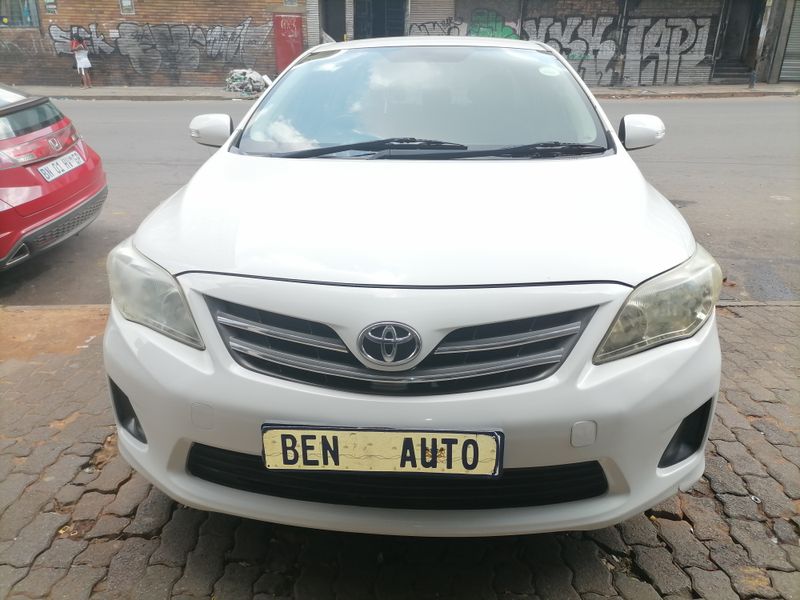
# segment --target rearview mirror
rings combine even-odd
[[[630,114],[623,117],[620,123],[619,130],[619,137],[625,148],[631,150],[652,146],[661,141],[665,135],[665,126],[662,120],[658,116],[643,114]]]
[[[190,132],[191,138],[199,144],[214,147],[221,147],[227,140],[233,131],[234,127],[232,118],[226,114],[205,114],[194,117],[190,123]]]

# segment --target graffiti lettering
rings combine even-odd
[[[563,54],[589,85],[645,85],[686,83],[685,80],[702,81],[710,77],[711,65],[707,55],[712,19],[708,17],[698,18],[631,18],[626,20],[620,32],[619,17],[608,15],[588,18],[579,16],[561,18],[541,17],[527,19],[523,22],[522,31],[517,35],[516,24],[492,9],[474,9],[469,22],[464,22],[461,18],[410,24],[408,35],[462,35],[529,39],[549,44]]]
[[[463,19],[450,17],[446,19],[438,21],[432,21],[417,23],[413,23],[409,26],[408,35],[413,36],[457,36],[466,34],[466,27],[462,27],[464,24]]]
[[[687,67],[694,71],[695,76],[707,77],[710,73],[711,67],[710,60],[706,60],[706,52],[711,24],[711,18],[670,18],[668,19],[632,19],[628,20],[628,31],[624,74],[626,83],[634,85],[674,84],[680,83],[681,71]]]
[[[225,63],[240,62],[248,68],[253,68],[257,59],[262,56],[268,47],[270,35],[274,24],[270,23],[260,26],[251,26],[252,18],[247,18],[239,25],[235,27],[215,26],[209,29],[206,35],[205,47],[207,56],[215,59],[222,56]]]
[[[486,9],[475,9],[472,13],[471,20],[468,29],[467,35],[474,36],[519,39],[519,36],[516,30],[514,22],[506,22],[505,18],[494,10]]]
[[[164,71],[176,71],[195,70],[199,67],[200,50],[205,44],[205,36],[201,28],[187,25],[141,25],[131,22],[119,23],[117,44],[120,54],[128,58],[133,69],[140,74],[153,74],[163,67]]]
[[[54,54],[52,47],[44,42],[38,35],[32,35],[22,35],[18,37],[13,41],[9,41],[0,39],[0,54],[17,55],[23,56],[50,55]]]
[[[104,36],[98,33],[96,23],[90,24],[88,30],[80,26],[73,26],[69,29],[65,30],[56,25],[50,25],[49,32],[53,45],[56,54],[71,54],[71,37],[74,33],[80,35],[85,41],[90,54],[110,54],[114,52],[115,48],[106,42]]]
[[[56,25],[50,25],[49,32],[55,54],[70,54],[71,35],[78,32],[86,41],[91,55],[117,53],[128,58],[132,69],[141,75],[150,75],[160,71],[178,74],[183,71],[198,70],[202,56],[252,68],[258,59],[263,57],[269,47],[273,24],[269,23],[259,26],[252,26],[252,18],[248,17],[236,27],[215,25],[205,29],[201,26],[185,24],[141,24],[134,22],[120,22],[110,37],[116,38],[114,45],[107,43],[103,34],[98,33],[97,24],[90,24],[87,29],[81,26],[73,26],[66,30]]]
[[[526,20],[523,25],[524,37],[551,45],[564,55],[589,85],[612,85],[618,83],[622,74],[625,85],[681,84],[681,72],[691,70],[693,80],[707,79],[710,74],[710,63],[705,65],[711,18],[632,18],[627,20],[624,29],[624,56],[620,56],[618,43],[619,35],[616,16],[602,16],[595,18],[571,17],[560,19],[545,17]],[[614,73],[614,64],[624,59],[623,73]]]
[[[617,42],[609,38],[615,18],[610,16],[601,16],[596,19],[577,17],[570,17],[562,21],[551,18],[528,19],[523,23],[523,30],[529,39],[549,44],[565,55],[584,80],[590,85],[611,84],[612,75],[611,64],[617,52]]]

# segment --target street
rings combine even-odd
[[[614,125],[626,113],[651,113],[661,116],[667,127],[667,137],[661,144],[631,154],[649,181],[681,210],[699,240],[716,257],[728,279],[722,299],[773,301],[797,300],[800,292],[800,236],[796,235],[800,219],[800,99],[794,98],[734,98],[730,99],[638,100],[606,100],[602,103]],[[188,136],[188,123],[195,114],[218,112],[229,113],[237,122],[251,105],[250,101],[143,102],[62,100],[57,102],[87,140],[102,155],[109,178],[110,197],[99,219],[79,235],[41,257],[0,275],[0,303],[7,305],[60,305],[107,303],[109,298],[104,267],[105,255],[115,244],[134,232],[138,224],[154,207],[183,185],[214,150],[194,144]]]
[[[183,102],[60,100],[56,102],[103,158],[109,181],[110,195],[101,216],[77,237],[16,268],[0,274],[0,600],[44,598],[275,600],[445,599],[523,600],[800,599],[800,250],[800,98],[602,100],[613,124],[629,113],[654,113],[665,120],[668,137],[660,145],[631,154],[651,183],[680,209],[697,238],[719,261],[727,278],[717,316],[723,355],[721,390],[706,449],[706,472],[695,486],[618,525],[594,531],[477,539],[400,538],[327,532],[259,522],[188,508],[170,499],[128,466],[119,454],[102,355],[102,334],[110,300],[104,262],[109,249],[133,232],[148,212],[182,186],[213,151],[190,141],[187,124],[195,114],[221,112],[239,119],[252,104],[248,101],[187,101]]]

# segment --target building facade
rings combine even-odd
[[[758,81],[800,80],[800,12],[798,0],[240,0],[223,3],[207,0],[0,0],[0,82],[61,85],[77,83],[69,46],[71,34],[78,33],[88,41],[95,82],[100,85],[221,85],[229,69],[248,67],[272,77],[305,48],[325,41],[401,35],[428,36],[457,35],[502,37],[542,41],[562,52],[590,86],[672,85],[747,82],[754,73]]]
[[[454,35],[478,35],[542,41],[560,50],[590,85],[630,86],[639,85],[669,85],[748,82],[754,72],[758,81],[789,80],[793,71],[785,67],[800,61],[800,24],[791,26],[799,21],[797,0],[322,0],[318,13],[320,34],[337,40],[395,34],[431,36]]]
[[[0,82],[19,84],[77,85],[80,79],[72,67],[74,60],[70,52],[70,36],[78,32],[86,41],[93,66],[92,74],[95,85],[197,85],[222,86],[230,69],[247,67],[272,76],[308,46],[307,7],[304,0],[240,0],[225,3],[212,0],[0,0]]]

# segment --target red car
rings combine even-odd
[[[98,216],[107,195],[106,177],[100,158],[79,136],[71,122],[46,98],[34,97],[0,86],[0,271],[22,262],[78,233]]]

